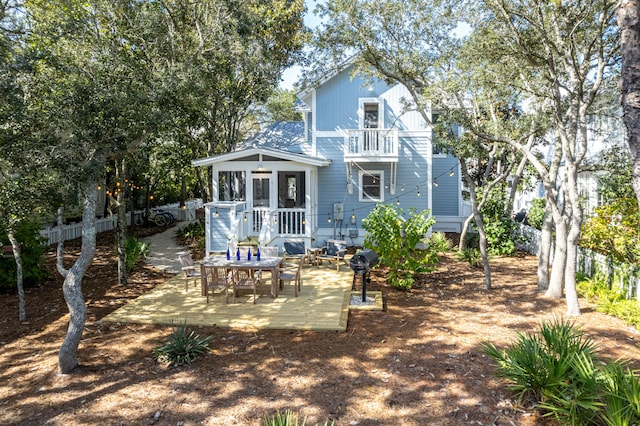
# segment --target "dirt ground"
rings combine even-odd
[[[79,351],[80,368],[72,375],[57,375],[57,353],[68,326],[67,308],[63,300],[60,277],[55,273],[43,286],[26,290],[28,322],[19,323],[16,292],[0,293],[4,309],[0,315],[0,424],[41,425],[261,425],[265,416],[271,416],[278,410],[292,409],[307,419],[308,425],[333,421],[335,425],[550,425],[530,406],[516,406],[513,397],[494,376],[491,362],[479,349],[479,343],[488,340],[500,347],[513,342],[516,331],[536,331],[542,321],[561,317],[565,309],[563,300],[547,300],[535,291],[536,258],[526,255],[493,259],[493,290],[483,290],[483,273],[445,255],[436,272],[419,278],[419,286],[408,292],[394,290],[385,284],[383,271],[375,271],[368,289],[383,291],[385,309],[381,312],[351,312],[345,333],[199,328],[196,333],[212,336],[211,351],[187,366],[169,367],[155,361],[151,352],[169,336],[171,328],[131,324],[101,325],[100,318],[166,279],[166,274],[141,263],[131,275],[129,287],[116,285],[112,234],[101,234],[97,257],[82,285],[88,309],[86,327]],[[640,333],[616,319],[600,314],[582,301],[582,316],[576,320],[586,334],[600,343],[600,354],[604,359],[627,358],[640,369]],[[67,246],[70,261],[79,244],[73,242]],[[52,269],[52,256],[46,266]]]

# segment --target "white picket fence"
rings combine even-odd
[[[640,272],[637,267],[629,265],[615,263],[612,259],[601,254],[588,249],[579,248],[578,253],[577,266],[577,270],[591,277],[597,270],[605,274],[609,279],[609,284],[611,288],[615,288],[628,299],[636,298],[640,302]],[[520,224],[519,232],[523,236],[525,241],[518,243],[519,248],[532,254],[539,255],[540,249],[541,231],[524,224]],[[553,249],[551,254],[553,257]]]
[[[65,224],[60,227],[56,226],[49,226],[41,229],[40,234],[46,240],[48,245],[59,243],[59,228],[61,231],[63,241],[72,240],[81,236],[82,228],[82,222]],[[201,199],[197,199],[186,202],[184,209],[177,203],[160,206],[154,209],[170,212],[179,221],[186,221],[195,220],[196,216],[196,210],[203,207],[203,203]],[[97,233],[108,231],[115,229],[117,222],[117,216],[107,217],[96,219],[96,229]],[[127,212],[127,224],[130,225],[131,215]],[[136,211],[135,214],[141,214],[143,211]]]

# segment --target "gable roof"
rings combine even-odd
[[[249,157],[262,156],[277,158],[281,160],[290,161],[313,166],[327,166],[331,164],[331,160],[319,157],[312,157],[307,155],[268,148],[256,148],[254,147],[215,156],[198,159],[192,161],[192,166],[208,166]]]

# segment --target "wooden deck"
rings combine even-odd
[[[229,304],[225,303],[224,293],[216,293],[207,305],[205,297],[200,295],[200,288],[191,287],[185,292],[183,275],[179,274],[103,318],[103,322],[121,323],[156,324],[168,325],[185,321],[191,326],[212,326],[247,329],[290,329],[328,331],[346,331],[353,273],[348,266],[343,264],[338,272],[332,264],[317,267],[303,267],[302,272],[302,289],[298,297],[294,297],[293,285],[286,285],[275,299],[269,295],[269,281],[263,286],[265,292],[253,305],[253,295],[243,294],[233,303],[230,295]]]

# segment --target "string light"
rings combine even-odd
[[[452,168],[449,173],[449,176],[452,177],[455,175],[454,171]]]
[[[247,215],[248,214],[244,213],[244,217],[243,218],[244,222],[247,222],[248,218],[247,219]]]
[[[434,187],[438,187],[438,185],[437,178],[433,180],[433,185]]]
[[[333,222],[332,221],[330,214],[328,214],[328,218],[327,222],[329,223]]]
[[[401,199],[397,198],[396,203],[397,206],[401,205],[400,204],[400,200]]]
[[[420,197],[420,194],[419,185],[416,185],[417,197]]]
[[[404,192],[405,190],[405,186],[406,185],[402,184],[401,191]]]
[[[216,207],[215,216],[217,219],[219,217],[219,213],[217,208]]]

